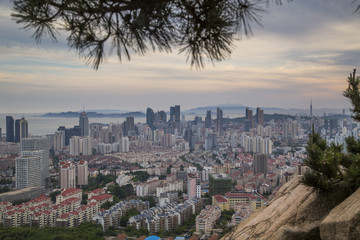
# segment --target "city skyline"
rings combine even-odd
[[[271,107],[308,109],[311,98],[315,108],[349,108],[350,105],[341,93],[346,89],[346,79],[352,69],[360,67],[360,35],[356,34],[359,23],[359,14],[353,13],[357,6],[350,0],[341,2],[320,0],[316,1],[305,0],[285,3],[281,6],[270,6],[269,13],[263,15],[262,27],[253,25],[254,36],[249,39],[245,38],[235,43],[230,59],[212,66],[209,62],[203,70],[191,69],[184,55],[177,54],[177,48],[170,54],[150,52],[144,56],[133,55],[130,62],[126,61],[119,63],[115,56],[110,57],[96,72],[66,46],[65,36],[59,36],[57,44],[46,38],[38,46],[31,36],[33,32],[24,30],[10,18],[11,6],[8,2],[0,2],[0,29],[5,33],[0,38],[0,82],[0,113],[25,113],[75,111],[85,105],[87,109],[101,109],[140,110],[144,112],[148,107],[158,110],[163,109],[167,110],[169,106],[180,105],[184,110],[196,107],[224,104],[240,104],[253,107]]]

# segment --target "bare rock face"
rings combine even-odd
[[[319,196],[315,190],[300,183],[301,177],[293,179],[282,187],[274,199],[267,205],[250,216],[251,217],[238,225],[235,230],[223,237],[224,240],[234,240],[239,239],[243,240],[252,239],[320,239],[320,234],[319,225],[335,205],[337,204]]]
[[[356,240],[360,239],[360,187],[358,190],[340,204],[334,208],[322,222],[320,225],[320,231],[321,239],[326,240],[335,239],[340,240],[344,239],[345,240],[353,239]]]

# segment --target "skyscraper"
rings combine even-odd
[[[266,174],[268,170],[268,159],[266,154],[255,154],[253,160],[254,175],[255,174],[262,173]]]
[[[20,121],[20,142],[21,140],[21,139],[26,138],[28,138],[28,123],[25,119],[24,116]]]
[[[21,151],[32,151],[43,150],[43,157],[41,160],[40,167],[41,181],[41,185],[44,186],[48,186],[49,182],[50,182],[49,165],[49,143],[47,138],[23,138],[21,141]]]
[[[246,107],[246,112],[245,127],[245,131],[249,131],[251,127],[252,128],[253,128],[255,124],[254,123],[253,115],[253,111],[248,108],[250,107]]]
[[[252,118],[252,110],[249,109],[249,107],[246,107],[246,119],[247,119],[251,120]]]
[[[211,116],[211,110],[208,110],[205,118],[205,124],[206,128],[211,128],[212,119]]]
[[[20,142],[20,123],[21,119],[17,119],[16,121],[15,119],[15,131],[14,142]]]
[[[81,131],[81,136],[89,136],[89,122],[87,114],[86,114],[84,110],[80,115],[79,120],[79,124]]]
[[[310,107],[310,117],[314,116],[313,115],[312,108],[312,100],[311,98]]]
[[[180,109],[180,105],[176,105],[172,107],[170,107],[170,119],[169,121],[174,132],[175,134],[175,130],[176,128],[178,133],[179,132],[181,131],[180,124],[180,115],[181,117]]]
[[[223,116],[223,112],[222,109],[218,108],[217,109],[217,113],[216,128],[216,133],[217,131],[218,135],[221,135],[222,131]]]
[[[84,185],[88,185],[88,165],[87,161],[82,160],[78,163],[77,170],[77,185],[84,186]]]
[[[149,127],[153,130],[154,130],[154,112],[151,108],[147,108],[146,117],[146,122]]]
[[[264,112],[259,106],[256,110],[256,118],[257,124],[262,126],[264,121]]]
[[[199,177],[194,173],[188,173],[187,182],[187,190],[188,198],[201,198],[201,181],[200,177]]]
[[[6,116],[6,141],[9,142],[14,142],[14,120],[12,116]]]
[[[181,116],[180,109],[180,105],[176,105],[171,107],[170,108],[170,121],[173,122],[180,122],[180,114]]]
[[[133,116],[129,116],[125,118],[127,119],[126,120],[124,126],[124,134],[127,136],[134,136],[135,134],[135,129],[134,118]]]
[[[167,120],[167,117],[165,111],[161,110],[163,111],[160,111],[158,112],[161,120],[162,122],[162,123],[166,124]]]
[[[175,122],[180,122],[180,115],[181,117],[180,109],[180,105],[175,105]]]
[[[35,153],[37,154],[30,154],[26,156],[23,156],[16,158],[15,162],[16,176],[16,188],[21,189],[21,188],[36,187],[41,186],[41,180],[40,167],[41,163],[40,154]]]
[[[71,162],[67,161],[64,161],[60,163],[60,171],[59,176],[60,174],[60,188],[75,188],[76,186],[76,169],[75,165]]]

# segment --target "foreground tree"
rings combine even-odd
[[[310,138],[307,149],[308,156],[305,162],[311,169],[311,171],[305,174],[303,180],[303,184],[317,188],[323,193],[327,193],[331,192],[340,186],[349,195],[355,191],[360,187],[360,140],[356,140],[353,136],[346,139],[346,153],[342,152],[343,147],[333,144],[327,147],[326,140],[321,139],[320,135],[313,130],[309,137]],[[358,121],[360,120],[360,76],[356,77],[356,71],[355,69],[348,79],[348,87],[344,92],[344,96],[348,98],[352,105],[353,118]]]
[[[280,5],[282,0],[167,0],[38,0],[13,0],[15,13],[11,14],[17,23],[23,24],[25,29],[35,29],[33,36],[39,43],[44,36],[48,35],[55,41],[59,30],[63,30],[69,34],[67,40],[70,47],[74,49],[90,63],[96,70],[106,57],[106,54],[111,54],[114,49],[120,60],[125,56],[128,60],[133,53],[145,54],[149,49],[170,52],[174,47],[179,48],[180,53],[184,52],[192,66],[203,67],[205,58],[211,62],[220,61],[229,57],[234,39],[243,35],[248,36],[252,35],[251,24],[260,24],[262,15],[265,11],[266,5],[272,2]]]

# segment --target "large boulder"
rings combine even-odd
[[[232,240],[239,239],[243,240],[250,239],[320,239],[320,234],[319,225],[328,214],[332,208],[336,206],[336,202],[330,201],[326,198],[322,197],[312,188],[304,185],[300,183],[301,176],[293,179],[282,187],[275,197],[267,206],[260,209],[253,214],[246,220],[241,223],[230,233],[222,238],[226,240]]]
[[[352,239],[356,240],[360,239],[360,187],[358,190],[340,204],[334,208],[322,222],[320,225],[320,234],[322,240],[330,240],[334,239],[341,240],[348,240]]]

